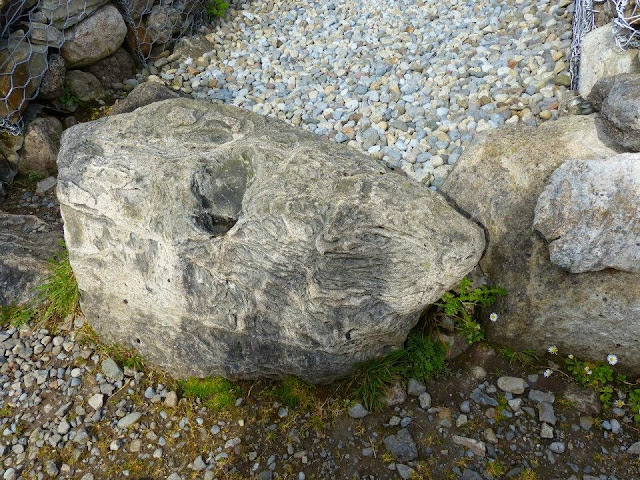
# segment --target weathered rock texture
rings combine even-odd
[[[16,173],[16,169],[12,163],[7,159],[4,153],[0,152],[0,204],[4,201],[8,193],[8,185],[12,182],[14,178]]]
[[[47,260],[53,257],[61,249],[62,233],[58,231],[50,231],[50,227],[34,216],[13,215],[0,212],[0,306],[19,304],[30,300],[36,296],[36,288],[44,282],[48,274],[47,267]]]
[[[504,128],[487,133],[466,150],[442,188],[443,193],[486,229],[488,246],[479,266],[492,281],[508,289],[508,296],[501,298],[491,309],[499,314],[498,322],[487,322],[488,337],[517,349],[532,348],[543,352],[550,344],[556,344],[562,352],[572,353],[580,357],[604,361],[608,352],[617,354],[623,367],[640,371],[640,275],[611,269],[574,275],[550,262],[547,243],[533,228],[535,206],[552,172],[568,159],[599,159],[615,155],[615,150],[601,139],[596,116],[568,117],[536,127]]]
[[[38,97],[43,100],[51,100],[56,99],[64,95],[64,85],[66,70],[64,59],[60,55],[54,54],[49,58],[48,67],[42,78],[39,91]]]
[[[598,106],[604,121],[606,132],[616,143],[626,149],[634,151],[640,151],[640,74],[626,74],[607,78],[598,82],[592,91],[594,99],[602,99]]]
[[[121,47],[114,54],[106,58],[87,68],[89,72],[96,76],[105,88],[111,87],[115,83],[120,83],[127,79],[134,77],[136,72],[136,67],[134,61],[129,53]]]
[[[26,129],[23,147],[20,152],[20,158],[18,162],[18,171],[25,174],[32,172],[38,172],[44,174],[55,174],[57,171],[56,161],[63,129],[62,125],[58,119],[54,117],[38,117],[31,122]]]
[[[136,87],[123,99],[117,101],[110,110],[110,115],[114,115],[131,112],[140,107],[159,101],[183,97],[186,95],[182,92],[178,92],[170,89],[163,84],[154,82],[144,82]]]
[[[356,363],[382,354],[401,345],[422,311],[475,266],[485,245],[481,229],[453,210],[442,197],[377,164],[373,159],[277,121],[239,109],[185,99],[172,99],[66,130],[59,159],[59,194],[70,257],[82,294],[82,309],[93,326],[106,339],[134,346],[147,358],[181,376],[221,374],[234,378],[293,374],[316,382],[349,372]]]
[[[640,273],[640,154],[622,154],[611,158],[596,160],[568,160],[553,172],[547,185],[538,200],[535,211],[534,228],[540,232],[548,242],[551,262],[574,273],[600,270],[607,268]]]
[[[105,5],[90,16],[73,27],[67,35],[68,39],[61,48],[61,54],[69,68],[87,66],[92,64],[115,53],[124,41],[127,31],[126,25],[117,8],[112,5]]]
[[[640,72],[640,64],[638,60],[638,50],[634,49],[621,50],[615,43],[613,23],[595,29],[585,35],[582,42],[580,63],[578,92],[584,98],[588,97],[593,87],[599,79],[619,74]]]
[[[66,86],[70,91],[72,95],[82,102],[87,102],[103,98],[105,95],[105,91],[101,83],[93,74],[79,70],[71,70],[66,72],[65,83]]]

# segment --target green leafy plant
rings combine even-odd
[[[405,381],[411,378],[424,381],[446,373],[445,357],[446,349],[442,342],[429,338],[413,332],[408,338],[404,348],[396,350],[381,358],[368,361],[361,365],[350,382],[355,388],[355,395],[368,410],[378,410],[381,406],[380,399],[390,387],[399,381]]]
[[[607,357],[610,364],[583,361],[570,354],[564,361],[568,371],[575,380],[584,386],[595,389],[599,394],[600,400],[605,408],[611,408],[612,406],[623,407],[626,403],[619,398],[627,395],[627,404],[631,412],[634,417],[634,421],[640,423],[640,389],[628,382],[625,375],[616,373],[611,365],[617,364],[617,359],[614,354]],[[549,350],[556,355],[557,350],[554,345]],[[614,401],[614,394],[617,394],[618,399]]]
[[[31,182],[37,182],[42,180],[46,177],[40,172],[39,172],[32,171],[28,173],[28,180]]]
[[[0,325],[4,326],[7,325],[11,325],[14,327],[19,328],[29,323],[34,316],[36,311],[34,307],[19,305],[11,305],[9,306],[0,306]]]
[[[212,20],[223,17],[230,5],[226,0],[212,0],[206,4],[206,13],[209,19]]]
[[[198,398],[203,401],[206,407],[216,412],[232,407],[235,403],[238,393],[237,389],[230,381],[220,377],[208,377],[203,379],[195,378],[191,378],[184,380],[179,380],[178,385],[181,393],[184,397],[191,398]]]
[[[68,109],[70,109],[76,106],[80,103],[78,98],[74,95],[69,88],[65,88],[62,96],[57,99],[60,105]]]
[[[439,310],[439,315],[451,318],[455,324],[456,331],[462,335],[470,344],[481,340],[485,337],[480,324],[472,317],[476,306],[486,307],[491,306],[496,300],[500,296],[506,295],[506,290],[500,287],[489,287],[485,285],[471,290],[471,281],[465,277],[461,282],[459,294],[448,292],[443,295],[440,301],[436,305]]]

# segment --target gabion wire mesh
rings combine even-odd
[[[571,80],[571,88],[576,91],[578,87],[580,58],[581,54],[581,46],[583,37],[595,27],[595,19],[593,7],[593,0],[575,0],[575,5],[573,21],[573,32],[571,50],[570,70]]]
[[[640,0],[613,0],[617,16],[614,20],[616,32],[616,42],[619,47],[623,49],[632,48],[640,48]]]
[[[170,44],[185,35],[190,35],[206,21],[206,5],[208,0],[163,0],[159,1],[149,0],[116,0],[119,6],[129,30],[127,41],[142,64],[146,66],[149,59],[166,48]]]
[[[105,4],[110,0],[0,0],[0,130],[13,134],[20,134],[24,127],[23,114],[29,101],[37,97],[52,55],[57,54],[65,43],[73,39],[75,26]],[[206,10],[207,0],[112,0],[112,4],[118,8],[128,28],[126,43],[145,67],[148,61],[183,36],[192,34],[207,21]]]
[[[595,14],[598,8],[598,4],[603,5],[608,1],[617,13],[613,21],[615,29],[615,40],[618,47],[622,49],[633,48],[640,48],[640,0],[575,0],[575,6],[573,22],[573,36],[572,40],[570,69],[571,77],[571,88],[577,91],[579,79],[579,70],[582,40],[585,35],[595,28]]]

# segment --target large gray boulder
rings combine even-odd
[[[619,74],[640,72],[640,66],[637,49],[629,49],[623,50],[616,45],[613,23],[595,29],[585,35],[582,42],[579,71],[578,93],[585,99],[589,96],[593,87],[597,81],[603,78]]]
[[[475,266],[484,248],[483,230],[452,209],[440,195],[382,167],[371,158],[275,120],[236,108],[187,99],[175,99],[154,103],[131,112],[75,126],[65,132],[59,159],[58,191],[71,263],[80,286],[82,310],[98,333],[106,339],[137,348],[143,356],[178,376],[222,375],[243,378],[293,374],[318,383],[352,371],[353,365],[401,346],[422,312]]]
[[[608,268],[640,273],[640,154],[622,154],[611,158],[592,160],[569,160],[554,171],[538,200],[535,211],[534,226],[548,241],[551,262],[574,273],[600,270]]]
[[[537,202],[553,172],[568,159],[600,159],[614,156],[616,151],[602,134],[600,120],[594,116],[567,117],[535,127],[511,127],[492,131],[481,137],[465,151],[441,189],[457,206],[486,228],[488,247],[479,267],[492,281],[508,289],[508,295],[500,299],[491,309],[499,314],[497,323],[487,322],[488,338],[516,349],[532,349],[543,351],[554,343],[562,352],[604,362],[608,353],[616,353],[623,367],[640,372],[640,275],[611,269],[574,275],[551,262],[546,241],[534,229],[534,215]]]
[[[124,41],[127,31],[127,27],[118,9],[112,5],[104,5],[89,17],[83,20],[64,34],[70,39],[65,42],[60,51],[68,68],[88,66],[115,53]]]
[[[46,224],[34,216],[22,215],[16,215],[0,212],[0,306],[5,306],[24,303],[34,298],[37,294],[36,288],[44,283],[48,275],[47,260],[51,258],[61,250],[62,232]]]

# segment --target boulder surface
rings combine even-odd
[[[535,211],[534,226],[548,241],[551,262],[574,273],[600,270],[607,268],[640,273],[640,154],[622,154],[611,158],[592,160],[568,160],[553,172],[547,185],[538,200]]]
[[[382,166],[372,158],[267,117],[263,117],[241,109],[188,99],[173,99],[151,104],[131,112],[72,127],[65,132],[59,158],[58,190],[70,259],[80,287],[82,311],[103,338],[137,348],[143,356],[178,376],[203,376],[217,374],[238,378],[294,374],[316,383],[349,373],[355,364],[400,347],[422,312],[475,266],[484,248],[483,230],[452,209],[441,196]]]
[[[622,50],[615,43],[614,24],[610,23],[595,29],[585,35],[582,41],[579,74],[578,93],[585,99],[589,96],[593,87],[597,81],[603,78],[619,74],[640,72],[640,66],[637,49]]]
[[[551,174],[568,159],[599,159],[613,156],[617,153],[602,133],[599,119],[595,116],[567,117],[535,127],[510,127],[489,132],[466,149],[441,190],[460,209],[485,228],[488,246],[480,265],[482,270],[494,283],[505,287],[509,293],[490,308],[498,314],[498,322],[487,322],[488,338],[519,350],[530,348],[545,352],[549,345],[557,345],[561,352],[603,362],[609,353],[617,354],[621,366],[640,372],[640,275],[611,269],[574,275],[551,262],[547,243],[533,228],[535,208]]]
[[[124,41],[127,31],[127,27],[118,9],[112,5],[105,5],[70,29],[65,35],[68,39],[61,48],[61,55],[65,59],[67,68],[88,66],[115,53]]]
[[[607,86],[601,89],[603,96],[606,92],[600,106],[600,112],[604,120],[607,134],[619,145],[626,149],[633,151],[640,151],[640,74],[627,74],[607,78],[603,83]],[[599,81],[596,86],[600,85]]]

